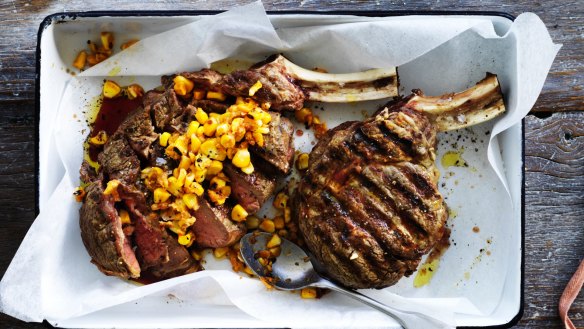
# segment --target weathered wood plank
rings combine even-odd
[[[526,120],[526,218],[525,233],[526,243],[525,290],[525,313],[519,327],[530,328],[562,328],[558,319],[557,306],[561,294],[571,275],[576,269],[584,254],[584,169],[584,116],[582,112],[576,113],[555,113],[550,118],[542,119],[529,115]],[[584,299],[580,298],[573,304],[571,315],[577,328],[584,326]]]

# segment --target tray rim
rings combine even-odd
[[[35,127],[34,136],[36,145],[34,157],[35,199],[35,216],[39,215],[39,206],[40,142],[40,111],[41,52],[41,41],[44,31],[53,23],[57,24],[81,18],[116,17],[172,17],[203,16],[219,14],[227,10],[121,10],[119,11],[83,11],[59,12],[48,15],[40,23],[37,34],[37,43],[35,55],[35,108],[34,123]],[[383,10],[379,11],[363,10],[266,10],[267,15],[323,15],[327,16],[342,15],[369,17],[427,16],[490,16],[506,18],[512,22],[517,18],[510,13],[499,11],[485,11],[425,10]],[[456,327],[462,329],[474,329],[479,328],[498,329],[514,327],[524,316],[525,292],[525,117],[521,121],[521,179],[520,190],[521,194],[520,211],[521,216],[520,235],[520,299],[517,314],[506,323],[492,326],[468,326]]]

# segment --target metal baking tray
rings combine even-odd
[[[72,74],[66,69],[76,54],[71,50],[106,27],[115,33],[123,34],[124,29],[133,24],[143,27],[135,35],[146,37],[183,24],[195,18],[219,13],[219,11],[103,11],[97,12],[58,13],[46,17],[41,24],[38,33],[36,73],[36,139],[38,147],[36,151],[37,212],[42,210],[48,198],[64,172],[64,168],[50,156],[54,148],[50,139],[44,138],[50,130],[60,98]],[[461,327],[507,328],[517,323],[523,314],[524,266],[523,242],[524,238],[524,122],[514,130],[510,140],[520,152],[516,157],[517,163],[513,164],[513,168],[520,168],[520,177],[513,190],[520,195],[518,204],[521,215],[516,224],[517,234],[512,250],[517,257],[518,263],[506,278],[504,291],[499,305],[491,315],[481,318],[469,316],[456,318]],[[152,299],[147,298],[136,304],[132,303],[119,306],[114,309],[107,309],[59,324],[68,327],[167,327],[166,319],[160,319],[146,311],[152,305]],[[511,15],[502,12],[410,11],[273,11],[268,13],[271,17],[299,19],[318,16],[333,18],[348,15],[371,17],[408,16],[414,15],[469,16],[489,17],[497,26],[508,27],[515,18]],[[209,327],[263,327],[270,326],[247,315],[233,306],[223,306],[214,312],[209,312],[203,316],[184,315],[176,311],[177,305],[170,305],[167,311],[169,315],[196,326]],[[58,26],[68,26],[64,30]]]

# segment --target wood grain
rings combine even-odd
[[[541,95],[533,110],[540,118],[529,115],[526,120],[526,138],[525,315],[516,328],[561,328],[556,306],[562,289],[584,255],[584,119],[584,50],[584,2],[575,0],[565,1],[467,1],[443,0],[432,2],[418,0],[410,1],[334,1],[312,0],[300,1],[277,0],[263,2],[267,10],[486,10],[503,11],[515,15],[528,11],[538,14],[546,24],[554,41],[564,44],[553,65]],[[34,219],[34,175],[35,171],[34,150],[38,147],[34,141],[35,122],[34,91],[36,38],[39,24],[47,15],[57,12],[91,10],[224,10],[247,1],[204,1],[168,0],[146,3],[127,0],[83,1],[7,0],[0,2],[0,78],[0,198],[3,208],[0,218],[0,276],[4,273],[18,246]],[[27,324],[0,313],[0,328],[49,328],[49,324]],[[576,326],[584,327],[584,303],[582,294],[574,304],[571,314]]]

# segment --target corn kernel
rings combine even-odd
[[[290,207],[286,207],[285,209],[284,207],[284,217],[285,223],[289,223],[291,220],[291,209]]]
[[[257,91],[263,87],[262,83],[258,80],[255,84],[250,87],[249,92],[249,97],[254,96]]]
[[[296,162],[296,166],[298,170],[304,170],[308,169],[309,163],[309,154],[307,153],[301,153],[297,158]]]
[[[167,190],[173,195],[177,197],[178,197],[182,194],[181,190],[182,188],[178,183],[178,181],[176,177],[169,177],[168,180],[168,185]]]
[[[195,114],[195,117],[200,124],[204,124],[208,121],[209,117],[205,111],[200,108],[198,108]]]
[[[264,112],[261,117],[262,122],[266,125],[271,122],[271,116],[268,112]]]
[[[194,87],[194,83],[188,79],[183,76],[179,75],[178,75],[173,79],[174,85],[173,90],[179,95],[184,96],[191,92]]]
[[[264,138],[262,134],[261,133],[256,131],[256,132],[253,133],[253,137],[255,141],[259,147],[263,147],[265,142],[264,143]]]
[[[251,268],[247,266],[245,266],[243,270],[243,272],[251,276],[254,276],[255,274]]]
[[[268,111],[270,109],[271,105],[271,103],[269,102],[265,102],[261,104],[261,108],[265,111]]]
[[[306,288],[302,288],[301,291],[301,297],[304,299],[315,299],[317,296],[317,289],[313,287],[308,287]]]
[[[278,257],[281,253],[281,248],[280,246],[276,246],[276,247],[269,248],[269,251],[272,257]]]
[[[108,138],[107,133],[104,131],[99,131],[97,135],[94,136],[89,139],[89,143],[97,146],[102,145],[103,145],[107,142]]]
[[[302,108],[299,110],[295,111],[295,117],[298,122],[308,124],[310,125],[312,123],[312,119],[313,115],[312,110],[308,108]]]
[[[277,229],[279,230],[284,228],[285,226],[285,222],[283,217],[281,216],[277,216],[272,220],[274,221],[275,229]]]
[[[115,179],[113,180],[108,181],[106,188],[103,193],[104,195],[108,195],[112,194],[117,193],[117,188],[121,182]]]
[[[274,199],[273,204],[274,207],[278,209],[283,209],[285,208],[287,204],[289,199],[288,195],[283,192],[279,192]]]
[[[201,142],[199,138],[194,134],[191,135],[190,146],[190,151],[194,153],[196,153],[198,152],[201,145]]]
[[[253,173],[254,172],[254,168],[252,163],[250,162],[251,163],[247,166],[243,168],[241,168],[241,171],[244,173],[249,175]]]
[[[266,244],[266,246],[268,249],[276,247],[281,245],[281,241],[280,237],[276,234],[273,234]]]
[[[217,126],[216,131],[215,133],[216,137],[220,137],[223,135],[224,135],[229,132],[230,128],[228,124],[226,123],[222,123]]]
[[[104,83],[103,88],[103,96],[107,98],[113,98],[117,96],[121,93],[121,87],[115,82],[110,80],[106,80]]]
[[[131,224],[131,222],[129,214],[126,210],[122,209],[118,213],[122,224]]]
[[[190,209],[197,210],[199,207],[197,197],[195,194],[184,194],[182,197],[182,199],[185,205]]]
[[[240,222],[245,221],[248,215],[247,211],[240,205],[238,203],[233,209],[231,213],[231,217],[233,221]]]
[[[75,59],[73,63],[73,66],[78,69],[81,70],[85,67],[87,60],[87,53],[86,51],[82,51],[80,52],[79,52]]]
[[[153,195],[154,203],[159,203],[166,202],[169,198],[171,194],[166,191],[165,189],[161,188],[156,188],[154,191]]]
[[[251,164],[251,160],[249,151],[246,149],[239,149],[235,154],[232,160],[232,162],[236,167],[240,168],[244,168],[250,165]]]
[[[201,90],[196,90],[194,91],[193,92],[193,99],[197,100],[201,100],[204,99],[205,95],[205,91]]]
[[[179,244],[186,246],[190,245],[191,241],[191,238],[190,234],[185,234],[187,235],[179,235],[177,241],[178,239]]]
[[[178,166],[179,169],[184,169],[185,171],[190,167],[191,163],[191,161],[189,157],[184,155],[181,158],[181,160]]]
[[[203,256],[202,252],[198,251],[192,250],[190,253],[194,260],[195,259],[196,261],[200,261],[203,257]]]
[[[213,100],[223,101],[226,99],[226,95],[220,92],[210,91],[207,92],[207,97],[205,98]]]
[[[200,140],[202,143],[205,139],[206,141],[206,135],[204,133],[204,126],[199,126],[201,127],[197,128],[197,132],[196,135]]]
[[[104,54],[98,53],[94,53],[87,56],[87,63],[91,66],[95,65],[105,60],[108,56]]]
[[[121,50],[124,50],[128,48],[138,42],[139,40],[136,39],[132,39],[122,44],[120,47]]]
[[[200,145],[199,152],[203,155],[207,157],[210,157],[210,155],[217,152],[216,141],[215,139],[210,139],[205,141]]]
[[[213,160],[211,164],[207,169],[207,174],[212,176],[216,175],[223,170],[223,166],[222,162],[217,160]]]
[[[216,118],[209,118],[204,124],[204,134],[209,137],[214,136],[218,125],[218,122]]]
[[[226,186],[227,181],[218,176],[216,176],[212,178],[209,185],[212,190],[216,190],[222,187]]]
[[[179,151],[181,156],[184,155],[188,154],[188,141],[186,137],[184,136],[180,136],[174,141],[173,145],[175,149],[179,149],[177,150]]]
[[[275,226],[273,221],[269,219],[265,219],[260,223],[259,227],[261,230],[270,233],[274,233],[275,231]]]
[[[83,187],[78,187],[73,194],[77,202],[82,202],[86,194],[86,192]]]
[[[213,250],[213,254],[216,258],[220,259],[224,257],[225,257],[229,250],[229,248],[227,247],[219,247],[221,248],[216,248]]]
[[[248,216],[245,223],[247,229],[251,230],[255,229],[259,227],[259,218],[255,216],[251,215],[252,216]]]
[[[195,181],[200,184],[201,183],[205,180],[207,170],[205,169],[199,169],[195,170]]]
[[[233,148],[235,145],[236,144],[234,136],[230,134],[226,134],[222,136],[221,137],[220,142],[223,147],[227,149]]]
[[[186,133],[187,138],[188,137],[192,137],[193,134],[196,134],[197,130],[200,125],[201,124],[197,121],[191,121],[188,126]]]
[[[204,192],[204,188],[199,183],[195,182],[194,181],[191,185],[192,188],[194,193],[199,196],[202,196]]]
[[[113,35],[111,32],[101,32],[101,39],[102,45],[105,50],[110,50],[113,48],[113,44],[114,40]]]

